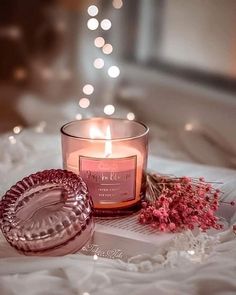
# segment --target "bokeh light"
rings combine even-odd
[[[23,33],[20,27],[16,26],[12,26],[7,29],[5,31],[6,34],[4,34],[14,40],[20,39],[21,38]]]
[[[52,69],[45,67],[46,68],[42,68],[41,71],[41,77],[46,80],[50,80],[54,77],[54,73],[53,73]]]
[[[87,95],[91,95],[94,91],[94,87],[90,84],[85,84],[87,85],[84,85],[83,89],[83,93]]]
[[[40,121],[42,122],[38,122],[40,123],[36,126],[35,131],[38,133],[43,133],[47,124],[45,121]]]
[[[130,120],[134,120],[135,118],[135,117],[134,113],[130,112],[127,114],[127,119]]]
[[[195,251],[193,250],[188,250],[188,252],[187,250],[188,254],[193,255],[195,254]]]
[[[184,129],[187,131],[192,131],[193,129],[193,125],[191,123],[187,123],[187,125],[186,123]]]
[[[98,28],[99,24],[98,20],[95,18],[90,18],[87,23],[87,25],[88,29],[92,30],[96,30]]]
[[[112,24],[110,20],[108,19],[104,19],[100,22],[102,23],[100,24],[102,29],[105,30],[109,30],[111,28]]]
[[[82,114],[78,113],[77,115],[76,113],[75,119],[77,120],[81,120],[82,118]]]
[[[11,144],[15,144],[16,142],[16,138],[13,136],[9,136],[8,138]]]
[[[93,64],[96,69],[102,69],[104,66],[104,60],[101,58],[97,58],[95,59]]]
[[[90,16],[96,16],[98,14],[98,10],[99,11],[97,6],[96,5],[92,5],[88,7],[87,11]]]
[[[95,254],[93,257],[93,258],[95,261],[98,260],[98,256]]]
[[[120,9],[123,5],[123,1],[121,0],[113,0],[112,4],[115,9]]]
[[[23,33],[22,34],[22,30],[17,26],[3,26],[3,28],[0,28],[0,37],[9,38],[13,40],[16,40],[21,38]]]
[[[115,111],[115,107],[112,105],[106,105],[104,108],[104,113],[107,115],[112,115]]]
[[[103,37],[97,37],[94,41],[94,45],[99,48],[103,47],[105,43],[105,41]]]
[[[22,130],[22,126],[15,126],[13,129],[13,133],[15,134],[19,134]]]
[[[90,103],[90,100],[87,98],[81,98],[79,101],[79,105],[81,108],[85,108],[89,107]]]
[[[115,78],[119,76],[120,75],[120,71],[119,67],[115,66],[111,66],[108,70],[108,74],[111,78]]]
[[[103,53],[106,54],[111,54],[113,50],[113,48],[111,44],[105,44],[102,49]]]
[[[19,68],[21,67],[17,68],[16,68],[13,73],[14,79],[19,81],[21,80],[25,80],[27,76],[27,70],[24,68]]]

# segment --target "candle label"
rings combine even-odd
[[[136,191],[136,178],[137,160],[137,156],[133,156],[121,158],[112,159],[106,158],[96,158],[81,156],[79,156],[79,173],[87,185],[89,192],[93,199],[94,204],[111,204],[130,201],[135,199]]]

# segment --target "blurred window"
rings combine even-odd
[[[205,84],[210,84],[231,91],[236,91],[236,32],[235,28],[236,20],[236,0],[207,0],[203,1],[169,0],[128,0],[126,4],[124,23],[127,42],[126,47],[124,51],[126,58],[150,67],[189,79]]]

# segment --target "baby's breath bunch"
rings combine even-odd
[[[148,173],[147,178],[146,199],[142,204],[142,208],[139,217],[139,222],[143,224],[149,224],[155,229],[166,232],[174,232],[188,229],[193,230],[197,225],[203,232],[211,228],[220,229],[224,226],[219,223],[219,218],[215,214],[216,210],[218,209],[222,192],[220,190],[213,187],[212,183],[206,182],[204,178],[200,177],[199,179],[187,177],[174,177]],[[234,206],[235,201],[229,202],[223,202]]]

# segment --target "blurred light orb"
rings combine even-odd
[[[115,9],[120,9],[123,5],[123,1],[121,0],[113,0],[112,4]]]
[[[52,79],[54,76],[54,74],[52,70],[53,69],[47,68],[46,67],[41,70],[41,75],[43,79],[48,80]]]
[[[21,80],[25,80],[27,76],[27,70],[24,68],[19,68],[21,67],[17,68],[16,68],[13,73],[14,79],[19,81]]]
[[[16,138],[13,136],[9,136],[8,138],[11,144],[16,144]]]
[[[102,69],[104,66],[104,60],[101,58],[97,58],[95,59],[93,64],[96,69]]]
[[[79,101],[79,106],[82,108],[88,108],[90,104],[90,100],[87,98],[81,98]]]
[[[98,28],[99,24],[98,20],[95,18],[90,18],[87,23],[87,25],[88,29],[92,30],[96,30]]]
[[[91,95],[94,91],[94,87],[90,84],[85,84],[87,85],[84,85],[83,89],[83,93],[87,95]]]
[[[9,28],[7,34],[10,38],[15,39],[15,40],[21,38],[22,34],[22,30],[17,26],[13,26]]]
[[[120,71],[119,67],[115,66],[111,66],[108,70],[108,75],[112,78],[116,78],[120,75]]]
[[[14,40],[20,39],[22,36],[22,30],[17,26],[8,26],[6,27],[0,28],[0,37],[8,38]]]
[[[191,123],[187,123],[187,125],[186,123],[184,129],[187,131],[192,131],[193,129],[193,125]]]
[[[19,134],[22,130],[23,129],[22,126],[15,126],[13,129],[13,133],[15,134]]]
[[[188,250],[188,252],[187,250],[188,254],[193,255],[195,254],[195,251],[193,250]]]
[[[95,254],[93,257],[93,258],[95,261],[98,260],[98,256]]]
[[[76,113],[75,119],[77,120],[81,120],[82,118],[82,116],[79,112],[77,115]]]
[[[97,6],[96,5],[92,5],[88,7],[87,11],[90,16],[96,16],[98,14],[98,10],[99,11]]]
[[[40,123],[36,126],[35,131],[38,133],[43,133],[45,128],[47,124],[45,121],[40,121],[42,122],[38,122]]]
[[[115,107],[112,105],[106,105],[104,108],[104,113],[107,115],[112,115],[115,111]]]
[[[100,25],[103,30],[109,30],[111,28],[112,24],[110,20],[108,19],[104,19],[102,20]]]
[[[113,48],[111,44],[105,44],[102,49],[103,53],[109,55],[107,54],[111,54],[113,50]]]
[[[127,114],[127,119],[130,120],[134,120],[135,118],[135,117],[134,113],[130,112]]]
[[[102,37],[97,37],[94,41],[94,45],[98,48],[100,48],[104,46],[105,42],[104,38]]]

